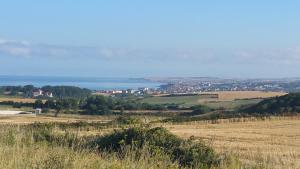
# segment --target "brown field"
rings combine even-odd
[[[279,119],[275,118],[273,119],[248,121],[244,122],[230,122],[229,120],[220,120],[218,124],[212,124],[201,122],[177,125],[165,125],[170,131],[181,137],[186,138],[192,136],[203,139],[214,147],[219,153],[230,153],[235,154],[245,165],[254,165],[261,164],[263,168],[300,168],[300,120],[298,116],[293,119],[287,118]],[[240,121],[244,120],[236,120]]]
[[[189,107],[201,104],[206,105],[213,108],[218,108],[223,107],[229,109],[233,109],[245,105],[258,103],[260,101],[264,98],[286,95],[288,93],[280,92],[274,92],[252,91],[222,91],[220,92],[206,92],[188,96],[189,95],[167,96],[155,96],[142,99],[141,102],[145,103],[154,104],[171,104],[171,103],[180,105],[184,107]],[[212,98],[207,95],[211,95],[210,94],[216,95],[217,93],[218,97],[219,98]]]
[[[218,97],[218,101],[230,101],[238,99],[246,99],[263,98],[268,98],[273,97],[286,95],[288,93],[282,92],[272,92],[254,91],[223,91],[219,92],[208,92],[209,95],[209,93],[214,94],[218,94],[219,98]]]
[[[29,114],[25,114],[23,115],[0,115],[0,124],[28,124],[38,122],[44,123],[49,122],[55,122],[68,123],[84,121],[85,122],[105,122],[110,121],[116,118],[118,116],[102,116],[82,115],[60,115],[57,117],[53,117],[55,116],[51,114],[49,115],[41,115]]]
[[[7,101],[19,102],[28,103],[34,103],[35,101],[35,99],[27,98],[20,98],[6,97],[0,97],[0,102]]]
[[[278,168],[300,168],[300,119],[299,115],[294,117],[273,117],[260,119],[252,118],[222,119],[215,121],[204,121],[180,123],[170,123],[156,124],[152,126],[161,126],[165,127],[175,134],[186,139],[192,136],[197,139],[201,139],[212,146],[213,146],[216,151],[220,153],[232,154],[238,158],[242,163],[243,165],[274,169]],[[41,115],[37,116],[31,115],[19,115],[17,116],[0,116],[0,124],[24,124],[36,122],[62,122],[67,123],[83,121],[90,122],[107,122],[112,120],[118,116],[93,116],[71,115],[61,115],[56,118],[51,115]],[[114,126],[113,128],[101,129],[94,129],[90,128],[89,131],[81,131],[80,135],[100,135],[111,132],[118,126]]]

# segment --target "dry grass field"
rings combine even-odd
[[[229,120],[220,120],[218,124],[213,124],[202,122],[198,122],[186,124],[174,125],[165,125],[168,129],[177,135],[184,138],[188,138],[192,136],[203,139],[214,147],[219,152],[224,153],[228,152],[234,154],[246,165],[259,165],[263,168],[291,168],[300,169],[300,120],[298,116],[293,119],[287,118],[280,119],[274,118],[273,119],[248,121],[244,122],[229,122]],[[240,121],[244,120],[236,120]]]
[[[17,102],[28,103],[34,103],[35,101],[35,99],[27,98],[19,98],[15,97],[17,98],[13,97],[0,97],[0,102],[9,101]]]
[[[153,124],[153,126],[161,126],[165,127],[173,133],[183,138],[189,138],[193,135],[196,140],[200,139],[211,145],[217,152],[221,153],[232,154],[238,158],[244,166],[260,168],[265,168],[276,169],[287,168],[296,169],[300,168],[300,119],[299,115],[294,117],[274,117],[259,119],[253,118],[222,119],[215,121],[204,121],[180,123],[165,123]],[[67,123],[83,121],[88,122],[107,122],[116,118],[118,116],[93,116],[71,115],[61,115],[58,117],[53,117],[53,115],[19,115],[15,116],[0,116],[0,124],[25,124],[37,122],[58,122]],[[95,129],[91,128],[87,131],[81,131],[80,135],[100,135],[112,132],[115,127],[103,129]]]
[[[82,115],[64,115],[64,114],[57,116],[59,117],[54,117],[54,115],[41,115],[29,114],[25,114],[23,115],[0,115],[0,124],[29,124],[37,122],[43,123],[56,122],[66,123],[81,122],[81,121],[88,122],[105,122],[110,121],[116,118],[118,116],[102,116]]]
[[[196,105],[203,104],[209,106],[213,108],[218,108],[223,107],[228,109],[232,109],[245,105],[258,103],[261,99],[285,95],[288,93],[280,92],[274,92],[252,91],[225,91],[223,92],[207,92],[198,95],[186,96],[156,96],[143,99],[141,102],[152,104],[178,104],[185,107],[188,107]],[[208,94],[218,94],[218,98],[210,98],[203,95],[207,95]]]

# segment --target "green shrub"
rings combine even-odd
[[[218,158],[213,149],[201,142],[186,141],[176,136],[164,128],[160,127],[150,129],[146,128],[137,127],[133,128],[125,129],[117,131],[109,135],[102,136],[95,139],[89,143],[90,148],[97,147],[101,151],[112,151],[117,152],[121,154],[124,147],[129,147],[136,150],[142,149],[145,147],[149,148],[149,152],[153,155],[160,154],[165,154],[169,156],[174,162],[177,161],[181,166],[186,167],[196,167],[209,168],[218,165]]]
[[[142,122],[140,118],[138,118],[130,116],[121,116],[119,117],[115,120],[118,124],[121,124],[130,125],[135,124],[141,124]]]

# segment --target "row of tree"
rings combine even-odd
[[[66,99],[52,99],[45,101],[40,100],[36,100],[33,106],[35,108],[41,108],[46,110],[51,109],[57,110],[56,111],[56,113],[60,113],[62,109],[63,110],[69,110],[76,111],[80,110],[80,113],[85,114],[92,114],[97,115],[112,114],[114,109],[115,110],[119,110],[121,112],[125,110],[165,110],[170,108],[174,108],[177,106],[171,105],[156,105],[144,103],[140,103],[139,101],[134,100],[130,100],[118,98],[109,97],[98,95],[93,95],[95,96],[91,96],[86,99],[64,98]]]
[[[64,98],[78,98],[80,99],[85,98],[91,95],[91,91],[88,89],[71,86],[46,86],[39,88],[32,85],[28,85],[24,86],[4,86],[0,87],[0,94],[5,95],[18,96],[29,97],[33,97],[33,92],[36,90],[40,89],[45,92],[51,92],[55,98],[63,99]]]

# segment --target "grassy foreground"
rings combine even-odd
[[[201,143],[194,143],[181,139],[162,128],[147,129],[139,128],[133,128],[116,131],[110,134],[85,137],[83,133],[89,131],[100,127],[79,124],[77,125],[55,124],[51,123],[43,124],[35,124],[29,125],[2,125],[0,129],[1,138],[0,139],[0,168],[11,168],[22,169],[27,168],[56,169],[109,168],[114,169],[129,168],[127,169],[136,168],[142,169],[155,168],[168,168],[172,169],[181,168],[225,168],[232,165],[240,165],[235,159],[229,158],[215,154],[213,149]]]
[[[299,139],[300,124],[299,117],[272,117],[260,119],[252,118],[222,119],[215,121],[206,121],[171,123],[155,123],[151,125],[150,129],[157,127],[163,127],[168,130],[160,130],[154,135],[149,135],[148,130],[133,130],[133,132],[122,132],[128,128],[134,128],[141,125],[144,126],[144,118],[138,120],[138,116],[133,118],[122,118],[106,116],[80,116],[66,115],[58,118],[43,116],[34,117],[30,116],[12,117],[0,119],[3,122],[0,127],[0,168],[96,168],[110,168],[114,169],[129,168],[222,168],[273,168],[293,168],[297,169],[300,165],[299,161],[300,157],[299,150],[300,144]],[[201,163],[193,162],[196,166],[186,165],[182,165],[182,159],[197,159],[209,156],[207,154],[201,157],[202,148],[191,148],[194,143],[199,143],[213,152],[212,160],[218,162],[213,165],[200,165]],[[144,139],[149,140],[149,136],[155,138],[163,138],[161,139],[152,141],[152,146],[140,146]],[[178,150],[183,150],[190,153],[181,153],[179,157],[174,155]],[[36,123],[33,119],[39,120],[43,119],[44,124]],[[113,146],[118,147],[112,151],[106,151]],[[127,135],[135,136],[133,140],[124,138],[131,138]],[[98,140],[93,144],[88,144],[92,140]],[[110,138],[108,142],[103,141],[103,138]],[[207,164],[207,158],[203,158],[206,162],[202,164]],[[174,149],[174,147],[180,147],[180,149]],[[188,143],[190,139],[192,144]]]

